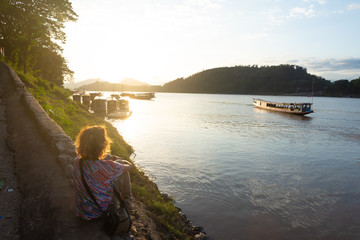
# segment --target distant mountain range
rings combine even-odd
[[[119,83],[121,84],[129,86],[150,86],[150,84],[139,81],[132,78],[125,78]]]
[[[105,82],[105,81],[99,78],[91,78],[93,79],[89,79],[77,82],[65,83],[64,82],[64,87],[69,89],[73,90],[85,85],[91,84],[97,82]]]
[[[129,78],[124,79],[119,83],[112,83],[106,82],[100,79],[91,79],[84,81],[75,83],[76,87],[82,90],[95,91],[123,91],[146,92],[166,92],[189,93],[237,94],[283,95],[309,95],[313,93],[316,95],[331,96],[349,96],[360,97],[360,78],[352,80],[340,80],[332,82],[321,77],[314,75],[308,73],[306,68],[300,66],[284,64],[276,66],[239,66],[215,68],[196,73],[186,78],[180,78],[166,83],[162,86],[154,86]]]
[[[101,85],[103,89],[106,84],[108,86],[113,85],[124,85],[133,87],[146,86],[151,86],[147,83],[146,83],[136,80],[132,78],[125,78],[118,83],[110,83],[106,81],[99,78],[91,78],[93,79],[89,79],[77,82],[71,83],[65,83],[63,87],[73,90],[77,89],[90,90],[89,88],[93,89],[100,86]]]

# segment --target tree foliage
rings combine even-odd
[[[347,96],[360,96],[360,77],[351,81],[347,80],[339,80],[335,81],[325,89],[326,94],[330,96],[340,96],[338,97]]]
[[[7,60],[11,62],[17,67],[25,72],[32,72],[37,76],[42,77],[59,85],[63,84],[64,77],[72,75],[72,71],[68,68],[66,61],[61,54],[63,50],[59,44],[64,44],[66,40],[66,36],[63,30],[65,22],[70,21],[76,21],[78,15],[73,11],[71,3],[67,0],[0,0],[0,46]]]
[[[314,75],[308,74],[306,69],[300,66],[290,65],[268,66],[260,66],[254,65],[252,66],[245,66],[225,67],[206,70],[195,74],[187,78],[180,78],[168,83],[164,85],[163,90],[173,92],[215,93],[242,94],[277,94],[300,93],[311,92],[313,84],[314,82],[314,91],[322,91],[331,82]]]

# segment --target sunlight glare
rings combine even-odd
[[[151,122],[148,122],[149,120],[140,116],[144,116],[144,112],[149,110],[147,104],[142,104],[145,103],[140,100],[129,99],[129,105],[132,112],[132,114],[128,119],[120,120],[116,120],[111,123],[117,128],[120,133],[128,143],[131,145],[131,140],[129,143],[129,139],[135,139],[141,137],[142,134],[144,134],[144,129],[147,125],[151,125]]]

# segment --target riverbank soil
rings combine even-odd
[[[0,239],[110,239],[101,230],[101,224],[97,222],[85,222],[76,217],[73,213],[73,189],[71,185],[66,179],[60,166],[56,161],[57,155],[51,149],[48,144],[40,134],[35,123],[22,104],[19,93],[15,89],[10,75],[5,65],[0,64],[0,186]],[[137,239],[160,239],[160,235],[142,203],[135,200],[133,214],[134,226],[132,230]],[[112,239],[121,239],[117,237]]]

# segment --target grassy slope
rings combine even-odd
[[[51,118],[55,120],[60,127],[74,140],[81,128],[87,125],[102,125],[106,126],[109,135],[113,142],[111,146],[111,153],[122,157],[128,160],[133,152],[132,147],[125,142],[123,138],[112,125],[104,120],[89,113],[80,103],[74,102],[70,99],[70,91],[47,81],[24,73],[15,69],[19,77],[24,83],[29,91],[39,102]],[[164,199],[155,184],[148,179],[141,170],[135,169],[132,173],[132,186],[133,196],[144,203],[149,210],[153,213],[154,220],[164,228],[164,239],[166,234],[168,239],[170,233],[174,239],[187,239],[191,238],[184,231],[180,226],[178,210],[172,202]]]

